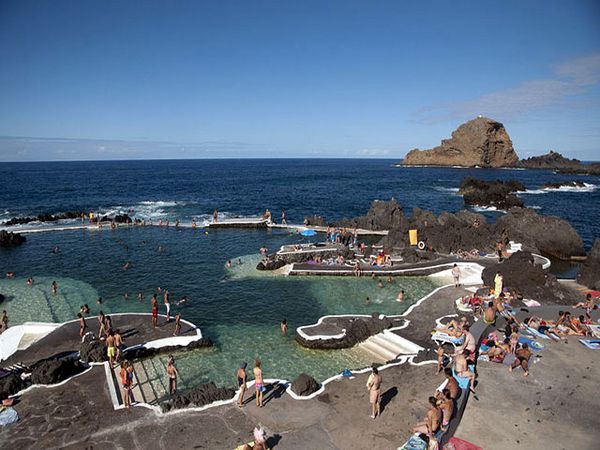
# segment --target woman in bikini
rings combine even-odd
[[[443,431],[447,431],[449,423],[452,417],[454,409],[454,403],[449,390],[448,389],[444,389],[442,398],[438,404],[442,412],[442,425],[441,427]]]
[[[261,368],[261,363],[259,359],[255,359],[255,366],[253,370],[255,380],[256,396],[256,403],[258,407],[263,407],[263,394],[266,389],[263,383],[263,372]]]

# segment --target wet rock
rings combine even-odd
[[[114,217],[114,221],[115,223],[126,224],[132,223],[132,221],[131,216],[130,218],[128,214],[119,214]]]
[[[441,145],[429,150],[412,150],[404,157],[403,165],[418,165],[457,166],[503,167],[515,164],[518,160],[518,156],[514,150],[509,136],[502,124],[489,118],[479,117],[460,125],[452,134],[452,138],[442,140]]]
[[[562,187],[577,188],[582,188],[586,187],[585,183],[577,181],[573,181],[569,182],[547,182],[543,184],[541,188],[544,189],[558,189]]]
[[[543,304],[551,303],[558,304],[571,304],[574,300],[572,292],[562,287],[555,277],[547,273],[538,265],[534,265],[534,259],[530,252],[520,251],[514,254],[496,266],[485,268],[481,275],[485,286],[494,286],[494,278],[497,272],[502,273],[504,286],[513,292],[527,299],[533,299],[538,301]]]
[[[3,399],[15,394],[26,387],[26,383],[20,378],[20,376],[14,373],[8,375],[0,378],[0,399]]]
[[[257,264],[256,269],[259,270],[276,270],[286,265],[286,261],[284,259],[280,258],[275,255],[271,255],[268,257],[264,258]]]
[[[35,217],[15,217],[3,223],[8,226],[25,224],[36,221],[43,222],[50,222],[67,219],[76,219],[80,218],[83,213],[82,211],[70,211],[54,215],[47,213],[40,214]]]
[[[218,387],[212,382],[204,384],[197,387],[175,395],[168,401],[161,404],[162,410],[166,411],[183,408],[189,406],[202,406],[210,404],[216,401],[224,400],[228,400],[234,397],[235,393],[235,389],[229,388]]]
[[[373,313],[372,317],[368,318],[360,317],[339,317],[335,319],[338,328],[346,330],[343,338],[322,339],[314,340],[306,340],[300,335],[296,333],[296,340],[303,346],[307,348],[320,349],[338,349],[351,347],[367,339],[371,336],[379,333],[386,329],[392,327],[392,320],[386,317],[380,317],[379,313]]]
[[[390,201],[374,200],[366,216],[361,216],[351,219],[344,219],[333,224],[337,226],[351,228],[358,228],[372,230],[381,230],[402,229],[407,227],[407,220],[401,207],[393,197]]]
[[[304,219],[304,225],[309,226],[327,226],[327,223],[324,217],[318,215],[314,215],[312,216],[306,216]]]
[[[81,344],[80,349],[80,359],[85,362],[101,362],[108,361],[107,351],[104,342],[99,340],[93,339],[95,340],[86,340]]]
[[[581,266],[577,278],[578,282],[586,286],[591,289],[600,290],[600,239],[596,239],[591,250],[588,255],[586,261]]]
[[[18,233],[8,232],[4,230],[0,230],[0,247],[4,247],[6,248],[20,245],[26,241],[25,237]]]
[[[313,378],[309,375],[305,373],[302,373],[292,382],[291,387],[292,391],[298,395],[303,396],[307,396],[319,390],[320,386],[318,382]]]
[[[494,207],[498,209],[506,210],[513,207],[524,207],[524,201],[513,193],[526,190],[523,184],[515,180],[503,181],[498,180],[494,181],[488,181],[476,179],[472,177],[465,177],[461,182],[459,190],[459,194],[463,196],[465,204],[487,207]]]
[[[85,366],[78,360],[64,358],[66,359],[47,359],[38,361],[32,368],[31,382],[35,384],[55,384],[65,380],[85,370]]]
[[[522,208],[510,209],[508,214],[498,218],[497,225],[511,240],[522,243],[525,247],[534,251],[538,250],[547,255],[562,259],[569,259],[574,256],[584,256],[585,252],[582,239],[573,227],[566,220],[553,216],[538,215],[533,209]]]

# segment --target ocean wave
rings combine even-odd
[[[545,194],[553,192],[592,192],[598,189],[598,185],[593,184],[589,183],[584,183],[584,187],[568,186],[562,186],[557,188],[553,188],[529,189],[523,192],[519,192],[518,194]]]
[[[433,189],[442,192],[450,192],[454,194],[458,193],[459,189],[460,188],[451,188],[438,186],[434,186]]]
[[[472,206],[472,209],[477,212],[496,212],[506,214],[506,210],[499,209],[493,206],[486,207],[482,206],[474,205],[476,206]]]

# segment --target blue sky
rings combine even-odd
[[[46,160],[227,157],[373,157],[400,158],[412,148],[431,148],[463,122],[480,114],[503,121],[521,158],[553,149],[584,160],[600,159],[600,4],[596,1],[351,1],[139,1],[118,2],[1,0],[0,6],[0,160]]]

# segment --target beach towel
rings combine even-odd
[[[520,336],[518,341],[521,345],[526,343],[532,350],[537,351],[543,350],[545,348],[544,345],[538,342],[528,338],[524,336]]]
[[[0,426],[6,426],[16,422],[19,420],[18,414],[14,408],[9,407],[4,409],[0,412]]]
[[[579,341],[588,348],[591,349],[596,350],[600,350],[600,339],[580,339]]]
[[[551,339],[550,337],[545,335],[546,334],[541,333],[537,330],[531,327],[527,326],[525,326],[525,332],[535,337],[536,338],[547,339]]]
[[[524,299],[523,302],[527,307],[538,307],[542,305],[537,301],[532,299]]]
[[[457,381],[461,389],[468,389],[469,387],[469,378],[464,378],[457,375],[454,368],[452,368],[452,372],[453,376]],[[472,365],[468,365],[468,368],[472,373],[473,371]]]
[[[427,450],[427,443],[417,435],[412,435],[409,439],[403,446],[398,449],[400,450]]]
[[[593,336],[596,337],[600,338],[600,325],[587,325]]]
[[[483,450],[482,448],[476,445],[463,440],[453,436],[443,448],[445,450]]]

